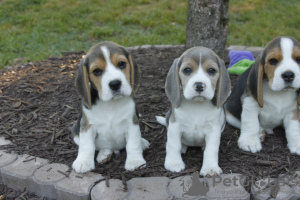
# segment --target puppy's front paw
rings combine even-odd
[[[125,164],[125,169],[128,171],[132,171],[145,164],[146,162],[143,158],[137,159],[134,158],[130,159],[132,158],[127,158]]]
[[[209,176],[220,175],[222,173],[222,169],[217,165],[213,165],[207,164],[205,165],[203,165],[200,171],[200,175],[205,176]]]
[[[77,158],[73,163],[72,168],[78,173],[83,173],[93,170],[95,168],[94,159],[95,158],[88,158],[84,159],[80,158]]]
[[[101,154],[100,151],[96,159],[99,164],[103,164],[107,163],[111,160],[112,154],[107,154],[109,155],[103,154]]]
[[[289,144],[287,145],[291,153],[296,153],[294,154],[300,155],[300,142],[296,143],[298,142],[292,142],[294,143],[289,142],[291,143],[287,143]]]
[[[239,148],[245,151],[249,151],[253,153],[255,153],[259,152],[262,148],[262,147],[259,136],[257,135],[253,136],[242,136],[242,134],[238,140],[238,144]]]
[[[165,163],[164,165],[166,169],[172,172],[179,172],[185,169],[185,165],[181,158],[179,159],[166,159]]]

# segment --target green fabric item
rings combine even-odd
[[[231,74],[235,74],[239,75],[246,71],[250,66],[254,64],[255,61],[253,61],[246,59],[242,59],[244,60],[241,60],[228,69],[228,73]]]

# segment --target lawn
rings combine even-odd
[[[58,55],[65,51],[71,51],[88,50],[90,46],[104,40],[111,40],[125,46],[130,46],[148,44],[185,44],[185,29],[187,10],[187,0],[115,0],[111,1],[105,0],[22,0],[0,0],[0,68],[18,63],[39,60]],[[277,36],[282,35],[292,36],[299,40],[300,36],[297,31],[300,27],[300,19],[297,15],[300,11],[300,4],[298,0],[262,0],[230,0],[230,17],[229,32],[227,44],[232,45],[264,46],[268,41]]]

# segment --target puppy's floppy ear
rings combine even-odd
[[[77,74],[75,80],[75,85],[78,92],[82,100],[84,105],[88,108],[91,108],[91,95],[89,83],[89,75],[87,67],[85,62],[86,60],[87,59],[83,58],[80,63],[79,70],[78,68]]]
[[[167,96],[171,103],[173,107],[178,108],[181,102],[181,94],[180,87],[179,68],[179,58],[178,58],[174,60],[173,64],[170,69],[167,75],[165,86],[165,91]]]
[[[264,61],[263,57],[264,57],[262,54],[256,58],[255,63],[251,66],[251,70],[250,70],[247,82],[247,86],[249,91],[252,96],[258,103],[261,108],[262,108],[264,104],[263,97],[263,84],[264,66]]]
[[[231,83],[229,75],[225,66],[225,64],[223,60],[219,58],[218,59],[219,63],[220,75],[217,83],[217,87],[215,92],[215,96],[212,101],[214,105],[218,108],[222,107],[225,102],[227,99],[231,90]]]
[[[141,75],[141,74],[139,66],[138,66],[132,57],[130,53],[129,55],[130,69],[130,84],[132,88],[133,92],[132,93],[133,96],[134,94],[138,89]]]

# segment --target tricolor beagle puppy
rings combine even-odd
[[[82,113],[77,122],[72,128],[73,138],[76,144],[79,146],[78,155],[72,166],[75,171],[82,174],[95,168],[94,159],[95,150],[99,151],[96,159],[98,163],[104,163],[109,160],[113,152],[118,153],[122,149],[126,147],[127,155],[125,166],[125,170],[133,170],[146,163],[143,157],[143,150],[149,146],[148,140],[142,139],[133,96],[138,87],[140,76],[140,72],[139,68],[128,51],[123,47],[112,42],[103,42],[92,47],[81,61],[77,74],[75,82],[76,88],[82,100]]]
[[[172,108],[168,112],[166,118],[161,117],[157,117],[158,122],[168,127],[167,134],[165,168],[174,172],[179,172],[186,167],[182,159],[181,154],[186,152],[188,146],[198,146],[205,147],[203,159],[203,164],[200,173],[202,175],[213,175],[223,173],[218,164],[218,155],[221,133],[226,123],[223,105],[227,98],[231,88],[229,75],[222,60],[210,49],[203,47],[194,47],[184,52],[179,58],[175,59],[168,73],[165,85],[166,94],[172,104]]]
[[[265,48],[260,56],[258,56],[254,64],[245,72],[240,76],[225,106],[226,108],[227,122],[233,126],[241,129],[241,134],[238,140],[238,145],[242,150],[256,153],[262,149],[260,138],[260,134],[264,131],[268,133],[273,133],[274,128],[281,125],[285,128],[286,136],[290,152],[300,155],[300,134],[299,111],[300,99],[299,95],[300,81],[300,46],[299,42],[292,38],[286,37],[278,37],[271,41]]]

